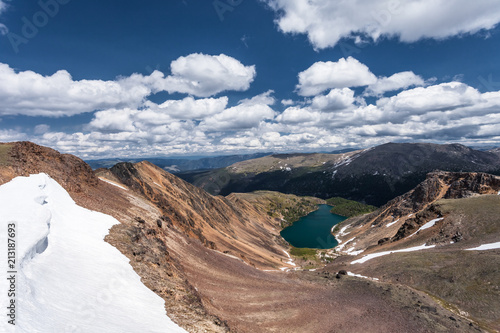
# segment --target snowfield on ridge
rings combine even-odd
[[[186,332],[167,317],[162,299],[145,286],[129,264],[128,259],[103,239],[111,227],[119,222],[111,216],[88,210],[77,205],[63,188],[46,174],[40,174],[27,177],[18,177],[0,187],[1,224],[3,229],[0,233],[0,245],[7,249],[7,225],[15,222],[17,253],[16,268],[17,272],[16,303],[16,326],[8,324],[5,317],[0,326],[2,332],[90,332],[94,333],[149,332]],[[3,255],[0,262],[3,271],[7,271],[7,257]],[[8,290],[7,279],[1,278],[0,290]],[[3,295],[0,306],[5,310],[9,300]]]

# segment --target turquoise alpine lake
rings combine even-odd
[[[319,205],[319,209],[301,218],[290,226],[281,231],[281,236],[294,247],[301,248],[306,248],[327,249],[332,248],[338,245],[337,241],[331,233],[331,229],[337,224],[345,220],[346,217],[330,213],[332,206],[326,205]]]

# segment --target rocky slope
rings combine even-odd
[[[62,154],[52,149],[36,145],[29,142],[18,142],[14,143],[0,143],[0,164],[1,168],[0,177],[0,182],[4,183],[17,176],[25,176],[42,172],[45,170],[52,170],[51,176],[64,187],[72,192],[84,192],[87,187],[92,187],[98,185],[98,179],[94,174],[89,166],[80,159],[72,155]],[[65,169],[60,167],[65,165]]]
[[[287,258],[282,251],[287,249],[287,244],[279,237],[280,225],[280,219],[275,219],[270,217],[254,205],[236,195],[225,197],[215,197],[161,169],[148,162],[133,163],[119,163],[108,171],[123,185],[146,198],[156,206],[162,213],[161,219],[166,225],[171,224],[187,236],[200,240],[206,247],[240,258],[251,265],[263,268],[274,268],[283,266],[282,262]]]
[[[43,171],[62,184],[79,205],[114,216],[122,223],[112,228],[106,240],[125,254],[145,285],[163,298],[168,315],[177,323],[191,332],[319,332],[340,331],[363,332],[479,332],[479,328],[468,320],[455,316],[423,293],[392,282],[380,282],[350,277],[339,279],[327,272],[281,271],[276,268],[293,266],[283,249],[282,240],[275,237],[280,220],[268,215],[264,207],[269,207],[265,198],[246,200],[245,196],[213,197],[148,163],[120,164],[110,170],[99,170],[96,175],[82,160],[29,143],[0,144],[0,184],[18,176]]]
[[[490,150],[489,151],[489,152],[494,153],[498,155],[500,155],[500,148],[495,148]]]
[[[464,173],[434,172],[428,174],[427,179],[412,190],[401,196],[397,197],[375,212],[361,217],[351,219],[337,226],[337,230],[343,229],[343,232],[337,235],[340,240],[344,242],[349,237],[356,237],[356,246],[352,250],[357,251],[374,246],[397,242],[411,235],[429,221],[442,217],[438,202],[442,199],[457,199],[489,194],[496,195],[500,189],[500,177],[483,173]],[[452,234],[442,238],[440,242],[448,242],[459,236]],[[357,228],[355,232],[349,232]]]
[[[492,152],[477,151],[458,144],[444,145],[428,144],[390,143],[369,149],[341,154],[307,154],[275,155],[234,164],[227,168],[205,172],[179,174],[182,178],[212,193],[226,195],[232,192],[247,192],[257,190],[271,190],[299,195],[310,195],[325,199],[338,196],[378,206],[385,204],[389,200],[410,190],[424,180],[427,173],[435,170],[454,171],[471,171],[500,172],[500,155]]]
[[[334,271],[340,269],[344,269],[392,283],[402,283],[427,292],[437,299],[445,306],[460,315],[474,320],[489,330],[500,330],[500,313],[494,309],[500,308],[500,267],[499,250],[477,251],[464,251],[485,244],[500,242],[500,177],[482,173],[463,173],[435,172],[429,174],[426,179],[413,190],[394,199],[374,213],[349,219],[337,226],[334,232],[341,243],[336,252],[345,255],[336,259],[328,269]],[[423,250],[412,252],[405,252],[418,246]]]

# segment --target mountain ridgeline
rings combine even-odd
[[[442,145],[432,144],[388,143],[374,148],[339,154],[291,154],[273,155],[237,163],[225,168],[209,171],[180,173],[180,177],[212,194],[226,195],[232,192],[251,192],[257,190],[268,190],[304,196],[313,196],[325,199],[333,197],[341,197],[366,203],[371,205],[380,206],[397,196],[409,191],[425,179],[428,172],[439,170],[458,172],[478,171],[498,174],[500,170],[500,154],[496,151],[479,151],[457,144]]]
[[[151,163],[171,173],[196,170],[206,170],[226,167],[232,164],[242,161],[263,157],[272,154],[270,153],[256,153],[254,154],[246,154],[208,157],[198,158],[194,157],[188,158],[150,158],[110,159],[88,160],[87,162],[93,169],[106,168],[110,168],[119,163],[125,162],[136,163],[146,160]]]

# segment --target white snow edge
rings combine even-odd
[[[111,227],[119,222],[111,216],[88,210],[77,205],[60,185],[46,174],[39,174],[28,177],[18,177],[0,187],[0,225],[15,224],[17,241],[16,282],[16,300],[18,316],[15,325],[0,326],[7,333],[56,332],[88,332],[97,333],[120,332],[144,332],[155,333],[186,332],[167,317],[164,300],[143,284],[140,277],[132,268],[127,257],[104,240]],[[7,248],[7,234],[0,231],[0,246]],[[0,290],[6,290],[7,279],[0,279]],[[6,308],[7,297],[0,297],[0,306]],[[2,256],[0,266],[6,267],[7,261]]]
[[[397,219],[397,220],[387,224],[386,227],[390,227],[398,222],[399,222],[400,219]]]
[[[371,280],[375,281],[379,281],[379,279],[377,278],[373,278],[365,276],[358,274],[353,273],[351,272],[347,272],[348,276],[350,276],[362,278]]]
[[[421,227],[414,233],[408,237],[408,238],[412,237],[421,231],[422,231],[429,228],[433,227],[436,223],[444,219],[445,218],[438,218],[433,220],[432,220],[428,222]]]
[[[487,250],[500,249],[500,242],[495,242],[497,243],[484,244],[475,248],[467,249],[465,250],[470,251],[480,251]]]
[[[108,180],[104,178],[100,178],[99,176],[99,179],[107,183],[124,190],[128,191],[128,189],[120,185]]]
[[[417,251],[434,248],[437,245],[434,245],[428,246],[424,244],[424,245],[399,250],[387,251],[380,252],[367,255],[360,259],[351,262],[351,264],[364,263],[369,260],[379,257],[394,253],[409,252]]]

